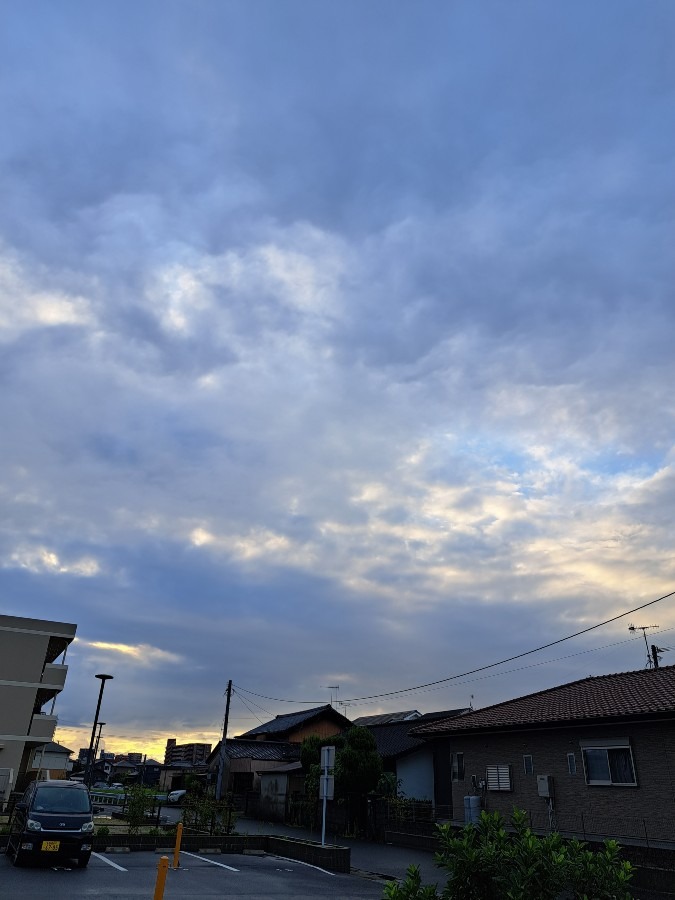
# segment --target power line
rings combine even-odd
[[[355,703],[419,691],[464,678],[506,664],[568,641],[626,617],[656,604],[675,595],[675,590],[667,594],[603,621],[556,640],[547,643],[537,647],[486,665],[417,686],[360,697],[348,698],[344,702]],[[321,700],[297,700],[273,697],[261,694],[239,687],[238,691],[244,691],[248,694],[276,702],[294,703],[300,705],[317,703],[321,704]]]
[[[233,685],[233,692],[248,710],[261,725],[265,723],[263,721],[252,708],[252,705],[257,707],[265,712],[262,707],[252,701],[247,701],[247,699],[240,694],[235,690]],[[266,714],[271,715],[271,712]]]

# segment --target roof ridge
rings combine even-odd
[[[542,696],[564,688],[571,688],[575,686],[593,681],[607,680],[628,675],[639,675],[643,673],[653,673],[668,669],[675,668],[675,664],[668,666],[661,666],[657,669],[649,668],[630,670],[624,672],[608,673],[600,675],[591,675],[584,678],[564,683],[513,698],[473,710],[465,715],[463,718],[468,718],[477,713],[481,713],[523,700]]]

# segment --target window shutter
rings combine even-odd
[[[488,791],[508,791],[512,790],[511,783],[511,769],[510,765],[495,765],[486,767],[486,778]]]

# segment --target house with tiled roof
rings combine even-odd
[[[413,724],[410,736],[428,741],[436,753],[448,761],[444,770],[437,770],[434,800],[455,821],[464,821],[465,796],[478,797],[481,808],[500,811],[507,818],[515,806],[526,810],[534,827],[545,829],[552,826],[563,832],[583,836],[616,836],[626,840],[675,842],[675,665],[582,679],[451,718]]]
[[[342,732],[353,725],[350,720],[333,708],[331,704],[327,704],[307,710],[278,715],[272,720],[256,727],[239,736],[242,739],[286,741],[301,743],[307,736],[316,735],[322,738],[326,738]]]
[[[361,727],[368,727],[372,725],[379,725],[410,721],[418,719],[423,715],[417,710],[401,711],[361,716],[353,720],[353,725]]]
[[[224,758],[226,774],[226,789],[240,796],[252,791],[259,791],[261,774],[268,771],[300,760],[301,741],[314,734],[323,739],[340,733],[351,726],[351,722],[329,704],[314,708],[280,715],[236,737],[227,739]],[[219,741],[207,760],[207,764],[214,780],[217,776],[221,757]]]
[[[435,769],[444,765],[443,759],[437,759],[433,743],[422,738],[411,735],[411,728],[439,720],[446,720],[470,711],[466,709],[456,709],[422,714],[418,712],[414,718],[400,718],[394,714],[391,721],[380,721],[380,716],[373,716],[370,724],[363,718],[354,722],[368,728],[375,739],[377,749],[383,761],[383,771],[393,773],[396,779],[399,793],[406,798],[431,801],[434,797]]]

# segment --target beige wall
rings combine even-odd
[[[72,624],[0,615],[0,770],[12,768],[13,774],[12,782],[0,798],[0,805],[6,800],[9,792],[19,786],[27,768],[30,748],[43,741],[29,738],[39,688],[43,688],[41,696],[51,699],[59,692],[60,685],[47,689],[45,685],[53,683],[54,672],[43,684],[43,672],[46,663],[61,647],[65,648],[75,635],[76,626]],[[39,720],[41,724],[51,724],[47,717]],[[53,727],[47,739],[51,741]]]

